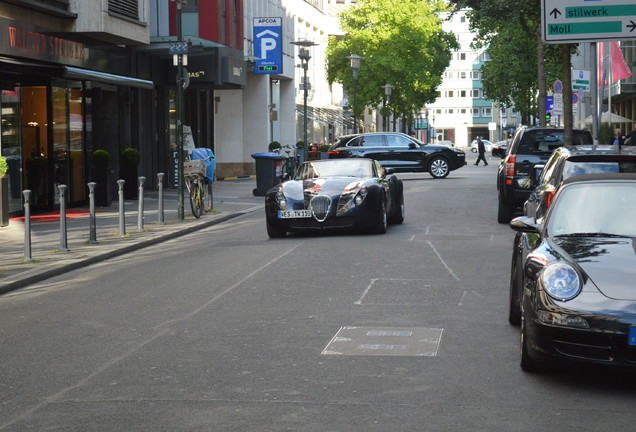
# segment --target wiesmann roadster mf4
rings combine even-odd
[[[386,233],[388,223],[401,224],[404,218],[403,182],[392,173],[392,169],[385,169],[377,161],[365,158],[307,161],[301,165],[296,176],[291,180],[283,182],[268,191],[265,198],[266,224],[269,237],[274,238],[284,237],[288,232],[318,232],[322,230],[347,230],[368,231],[380,234]]]

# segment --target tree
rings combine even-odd
[[[541,125],[545,126],[547,83],[564,76],[563,70],[569,72],[565,64],[561,64],[562,52],[559,47],[544,44],[541,39],[540,0],[451,0],[457,9],[471,8],[469,15],[471,27],[477,33],[476,46],[488,47],[491,59],[484,67],[482,80],[485,94],[488,98],[508,106],[513,105],[522,112],[525,122],[529,122],[529,116],[538,113]]]
[[[340,23],[345,34],[342,38],[330,37],[326,53],[328,81],[340,83],[347,89],[356,88],[356,117],[365,106],[381,106],[384,98],[383,84],[389,83],[395,87],[391,96],[391,107],[394,112],[410,117],[424,105],[435,100],[437,87],[441,84],[443,72],[450,63],[452,50],[459,48],[455,36],[442,30],[439,12],[447,10],[446,4],[440,0],[359,0],[355,6],[348,9],[340,15]],[[347,56],[356,53],[364,58],[355,83]]]

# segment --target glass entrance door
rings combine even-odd
[[[31,199],[31,204],[34,209],[45,209],[51,207],[52,203],[50,190],[49,171],[49,148],[48,127],[49,123],[47,90],[46,86],[26,86],[21,88],[22,116],[21,122],[22,138],[23,160],[22,168],[23,172],[23,188],[32,190]]]

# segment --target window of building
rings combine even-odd
[[[483,107],[482,110],[482,117],[491,117],[491,107]]]
[[[479,117],[480,112],[479,108],[471,108],[471,112],[473,117]]]
[[[481,71],[477,70],[473,70],[475,71],[471,71],[471,79],[474,80],[480,80],[481,78]]]
[[[464,108],[462,108],[458,111],[460,111],[460,114],[466,114],[466,109]]]
[[[441,114],[440,115],[442,114],[442,109],[438,108],[435,110],[436,115],[437,114]]]
[[[460,18],[460,22],[463,23],[467,22],[466,21],[466,16],[462,15]]]
[[[454,110],[453,108],[449,108],[447,111],[447,114],[454,114]]]
[[[466,79],[467,73],[466,75],[466,71],[460,71],[459,74],[459,78],[462,79]]]
[[[481,93],[479,89],[472,89],[471,91],[470,89],[471,98],[480,98],[480,93]]]
[[[464,52],[459,52],[461,53],[456,53],[458,54],[457,59],[460,60],[466,60],[466,53]]]
[[[488,61],[490,60],[490,56],[488,52],[483,52],[481,55],[481,60],[484,61]]]
[[[454,72],[452,71],[448,71],[444,73],[444,78],[447,79],[453,79],[454,77]]]
[[[108,0],[108,12],[112,13],[136,20],[139,20],[139,9],[138,0]]]
[[[459,97],[464,98],[465,98],[467,93],[466,94],[466,90],[460,90],[459,93]]]
[[[450,90],[446,91],[446,97],[449,98],[453,98],[454,96],[454,92],[453,90]]]

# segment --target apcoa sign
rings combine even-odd
[[[277,74],[282,73],[282,17],[265,18],[253,18],[253,33],[255,62],[254,73],[259,74]]]

